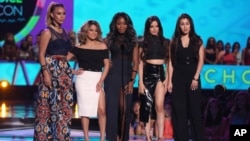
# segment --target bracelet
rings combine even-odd
[[[42,65],[41,67],[42,71],[47,70],[48,70],[47,66],[46,65]]]
[[[129,82],[130,80],[130,82],[134,81],[134,78],[130,78]]]
[[[198,81],[199,79],[192,78],[194,79],[192,80]]]
[[[132,72],[136,72],[137,74],[137,71],[132,69]]]

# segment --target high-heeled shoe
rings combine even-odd
[[[157,139],[159,140],[157,141],[164,141],[164,138],[162,137]]]
[[[150,138],[146,138],[146,141],[153,141],[152,137],[148,137]]]

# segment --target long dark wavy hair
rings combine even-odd
[[[169,57],[169,40],[165,38],[163,34],[163,30],[162,25],[159,18],[156,16],[152,16],[148,18],[147,19],[145,23],[144,34],[144,39],[142,44],[143,48],[142,48],[143,50],[140,56],[141,56],[142,60],[144,61],[146,60],[145,55],[146,54],[147,54],[149,46],[152,41],[152,34],[150,33],[150,29],[152,22],[156,21],[158,23],[159,31],[158,36],[164,48],[165,52],[165,59],[167,60]]]
[[[117,39],[121,33],[117,30],[116,24],[119,18],[124,18],[125,21],[127,25],[127,28],[124,34],[125,38],[125,43],[124,43],[128,50],[132,51],[133,47],[137,44],[137,39],[136,32],[133,26],[133,23],[130,17],[127,13],[123,12],[117,12],[113,17],[109,27],[110,30],[108,34],[107,33],[107,38],[106,38],[108,46],[109,46],[117,41]]]
[[[184,13],[180,15],[177,20],[175,30],[172,38],[172,42],[170,46],[171,48],[171,58],[172,64],[175,64],[176,60],[176,55],[178,44],[179,46],[181,44],[181,40],[180,40],[184,33],[181,30],[180,25],[180,21],[183,19],[187,19],[189,21],[190,25],[190,30],[189,35],[190,41],[189,41],[194,47],[197,60],[199,57],[199,49],[203,42],[199,35],[195,32],[194,24],[192,19],[191,16],[185,13]]]
[[[216,39],[214,37],[210,37],[207,39],[206,48],[207,49],[214,49],[212,50],[216,51]],[[213,43],[211,43],[212,40]]]

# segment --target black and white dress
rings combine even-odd
[[[100,93],[96,91],[96,86],[102,74],[102,69],[104,65],[104,59],[109,58],[108,51],[107,49],[102,50],[88,49],[81,48],[77,47],[75,47],[70,51],[77,57],[79,64],[79,68],[83,68],[84,72],[80,75],[76,75],[75,87],[77,96],[78,112],[79,116],[92,117],[97,117],[97,113],[99,97]]]

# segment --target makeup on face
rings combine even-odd
[[[124,18],[122,17],[118,18],[118,20],[116,22],[116,27],[119,33],[125,33],[127,28],[127,24]]]

